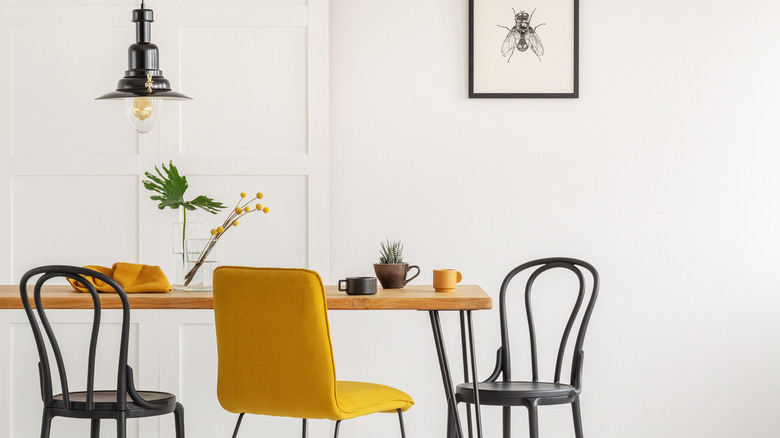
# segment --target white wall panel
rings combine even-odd
[[[197,105],[182,106],[182,152],[187,153],[213,153],[216,147],[224,154],[305,153],[307,149],[307,32],[305,27],[184,27],[181,32],[182,60],[182,82],[192,94],[201,96]],[[218,68],[207,68],[204,64],[205,55]],[[212,92],[216,87],[220,92]]]
[[[237,416],[222,409],[216,395],[217,357],[215,327],[212,321],[201,323],[185,323],[180,325],[177,330],[181,342],[179,346],[180,358],[178,362],[181,387],[179,396],[189,412],[200,413],[186,416],[186,428],[198,430],[207,436],[218,436],[225,435],[225,430],[230,430],[231,424],[235,422]]]
[[[48,28],[20,27],[12,30],[12,119],[13,153],[18,154],[80,154],[84,153],[107,154],[135,153],[137,142],[124,115],[124,108],[116,101],[94,101],[96,97],[113,90],[126,67],[126,48],[131,41],[132,33],[126,28]]]
[[[138,257],[137,181],[135,176],[109,176],[97,177],[75,176],[21,176],[13,178],[13,273],[16,280],[30,268],[45,264],[72,264],[79,265],[94,264],[110,266],[113,262],[122,261],[136,262]]]
[[[125,0],[75,0],[66,4],[55,0],[10,0],[0,5],[0,55],[0,99],[10,102],[0,110],[0,164],[0,195],[9,207],[0,218],[0,281],[13,284],[30,267],[49,263],[109,265],[117,260],[165,265],[170,263],[171,223],[178,219],[176,211],[159,211],[140,182],[145,171],[171,159],[189,179],[188,199],[203,193],[232,206],[240,192],[263,191],[271,213],[248,216],[218,244],[223,264],[290,266],[314,268],[328,278],[328,210],[328,0],[187,0],[146,3],[155,11],[152,39],[160,48],[160,65],[175,90],[193,96],[193,102],[166,103],[160,124],[147,135],[137,136],[127,122],[120,102],[94,102],[94,98],[113,89],[126,68],[126,51],[135,36],[130,12],[138,3]],[[139,387],[175,392],[185,404],[188,436],[195,438],[229,434],[236,419],[215,404],[216,364],[212,313],[193,311],[134,311],[141,346],[134,360]],[[0,360],[0,436],[35,437],[40,426],[40,407],[34,357],[13,350],[32,346],[23,341],[25,320],[21,312],[0,312],[0,354],[13,359]],[[254,417],[245,419],[245,434],[274,433],[278,436],[298,436],[298,420]],[[135,422],[130,437],[169,438],[173,436],[172,416]],[[69,438],[85,435],[88,426],[56,419],[52,437]],[[317,421],[310,423],[310,436],[328,436],[329,422]],[[83,316],[68,313],[66,331],[79,332]],[[225,217],[192,213],[191,219],[209,226]],[[101,436],[115,437],[113,422],[104,422]],[[12,385],[18,371],[25,384]],[[26,414],[13,420],[15,407]]]
[[[270,213],[253,213],[241,219],[238,227],[230,228],[219,241],[220,264],[256,266],[300,267],[308,266],[307,257],[307,209],[308,199],[307,176],[239,176],[235,175],[230,177],[220,176],[198,176],[191,185],[192,194],[206,193],[225,202],[229,210],[235,207],[241,192],[246,192],[250,198],[259,191],[266,195],[259,203],[270,208]],[[215,215],[199,212],[188,216],[202,223],[204,233],[221,224],[229,212],[225,211]]]
[[[12,202],[11,179],[11,118],[12,110],[10,104],[0,105],[0,201],[3,205],[10,206]],[[10,61],[11,57],[11,35],[10,26],[4,23],[0,35],[0,72],[0,102],[10,102],[12,98],[11,71]],[[0,215],[0,230],[7,230],[4,232],[0,231],[0,279],[9,280],[11,276],[12,252],[12,234],[11,230],[12,218],[12,209],[6,208]],[[11,8],[8,3],[0,4],[0,16],[9,17]],[[0,414],[0,421],[4,420],[2,414]]]

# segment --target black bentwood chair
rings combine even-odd
[[[478,399],[480,405],[503,406],[503,438],[509,438],[511,429],[511,406],[524,406],[528,409],[530,438],[538,438],[538,406],[571,403],[576,438],[583,438],[579,396],[582,390],[583,354],[583,344],[587,328],[599,290],[599,278],[596,269],[586,262],[569,258],[547,258],[529,262],[515,268],[505,277],[500,290],[500,321],[502,346],[498,349],[495,369],[487,380],[478,384]],[[540,381],[538,368],[537,339],[531,304],[531,290],[538,277],[546,271],[568,270],[576,276],[579,286],[578,294],[564,330],[558,349],[553,382]],[[532,381],[512,381],[506,303],[507,288],[511,280],[518,274],[528,269],[532,269],[525,286],[525,308],[530,340]],[[561,371],[568,338],[580,313],[587,294],[588,301],[579,323],[579,328],[572,356],[570,384],[561,383]],[[474,403],[473,383],[463,383],[456,387],[456,402]],[[454,437],[453,419],[450,413],[448,437]],[[471,420],[469,416],[469,434],[471,437]],[[588,271],[591,278],[586,280]]]
[[[130,309],[126,293],[113,279],[98,272],[84,268],[68,266],[43,266],[28,271],[20,280],[20,294],[26,313],[31,325],[39,356],[39,372],[42,398],[44,405],[41,432],[41,438],[49,438],[52,419],[58,416],[76,418],[91,419],[91,438],[99,438],[101,419],[114,419],[117,423],[117,438],[126,438],[126,419],[155,416],[173,413],[175,418],[176,438],[184,438],[183,407],[172,394],[161,392],[137,391],[134,386],[132,369],[127,363]],[[65,365],[57,340],[42,305],[41,288],[49,279],[62,277],[77,281],[88,289],[93,301],[94,311],[87,368],[86,391],[70,392]],[[116,390],[94,390],[94,385],[96,350],[101,316],[101,308],[99,295],[94,286],[84,277],[92,277],[108,284],[116,291],[122,302],[122,325]],[[38,321],[45,332],[57,367],[62,393],[53,395],[49,354]],[[34,287],[34,302],[39,321],[35,317],[28,297],[27,282],[36,275],[41,275]]]

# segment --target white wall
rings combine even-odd
[[[438,0],[381,2],[330,0],[330,282],[347,275],[370,274],[380,239],[403,238],[408,259],[424,268],[418,284],[430,282],[434,267],[458,267],[468,283],[480,284],[494,295],[506,271],[524,261],[541,256],[564,255],[588,259],[600,269],[604,285],[588,338],[583,404],[585,432],[592,437],[774,437],[773,396],[780,384],[773,371],[780,367],[777,281],[772,270],[777,264],[780,181],[775,127],[780,71],[775,40],[780,4],[770,0],[728,2],[695,0],[685,1],[586,2],[581,7],[581,98],[576,100],[467,100],[467,2]],[[176,107],[166,107],[161,134],[138,143],[120,116],[90,99],[109,89],[125,67],[121,53],[132,37],[128,14],[134,2],[116,1],[115,9],[98,7],[100,27],[69,34],[74,22],[61,17],[85,16],[85,5],[40,13],[50,2],[41,0],[0,4],[0,14],[15,31],[0,35],[0,56],[23,55],[21,47],[39,48],[42,56],[18,58],[12,69],[0,69],[3,126],[0,197],[17,208],[0,216],[0,276],[13,282],[24,267],[13,259],[22,254],[30,265],[58,253],[37,252],[50,234],[33,243],[23,240],[44,225],[43,216],[23,212],[46,205],[65,212],[70,186],[81,191],[95,175],[114,182],[114,207],[123,208],[118,196],[133,199],[140,212],[120,221],[130,232],[117,233],[123,257],[162,260],[166,247],[148,235],[176,218],[159,215],[139,187],[138,175],[155,162],[179,157],[203,172],[230,174],[231,157],[216,161],[189,143],[179,144]],[[444,423],[443,397],[426,314],[334,312],[331,319],[340,377],[389,383],[410,392],[418,402],[407,416],[409,437],[442,436]],[[200,98],[210,93],[202,71],[184,70],[189,52],[176,50],[180,36],[192,36],[193,28],[177,33],[176,5],[156,1],[155,41],[160,45],[162,67],[176,89]],[[60,121],[61,131],[37,131],[34,114],[62,114],[55,94],[86,96],[77,108],[106,115],[87,129]],[[46,53],[64,36],[100,53],[85,67],[96,73],[91,77],[46,75],[47,66],[74,59]],[[263,175],[278,167],[283,175],[323,174],[303,160],[279,156],[238,163],[237,182],[265,182],[259,178],[240,179],[255,165]],[[488,373],[497,343],[497,313],[493,311],[476,314],[481,371]],[[397,437],[395,418],[376,416],[344,423],[342,437]],[[568,408],[547,408],[542,413],[542,430],[555,437],[573,437]],[[64,177],[53,172],[85,155],[103,168]],[[56,213],[52,237],[71,237],[68,219]],[[210,3],[183,17],[208,25]],[[41,196],[25,179],[40,178],[52,190]],[[90,250],[71,250],[75,263],[92,263]],[[455,318],[445,314],[448,341],[456,341]],[[486,411],[487,429],[496,433],[496,411]],[[240,55],[234,62],[263,64],[264,59]],[[220,186],[221,197],[245,189]],[[319,231],[309,228],[309,238],[327,242]],[[194,193],[210,187],[204,178],[192,189]],[[96,76],[108,77],[106,84],[93,89]],[[247,153],[246,145],[233,143],[234,152]],[[18,143],[11,148],[11,120]],[[101,262],[111,262],[113,254],[101,253]],[[19,225],[30,233],[6,232]],[[457,365],[457,343],[449,343]],[[306,212],[315,223],[320,210]]]
[[[776,437],[775,393],[780,387],[776,371],[780,367],[777,266],[779,261],[780,183],[777,127],[780,70],[776,34],[780,5],[777,1],[590,1],[581,3],[581,97],[576,100],[467,100],[467,1],[442,0],[378,2],[355,0],[331,0],[331,280],[371,272],[380,239],[403,238],[408,260],[421,266],[423,273],[416,283],[430,283],[433,267],[456,267],[464,273],[464,282],[483,285],[495,298],[502,278],[514,265],[540,256],[563,255],[590,260],[602,273],[603,287],[588,336],[583,404],[585,433],[592,437]],[[442,393],[426,314],[331,314],[340,378],[372,378],[407,389],[419,402],[407,415],[411,437],[442,436],[444,424]],[[480,365],[485,376],[490,370],[497,339],[497,311],[477,314]],[[542,410],[542,436],[573,437],[568,408]],[[372,420],[361,435],[346,423],[343,436],[375,436],[368,428],[386,426],[381,436],[395,436],[389,420]],[[499,416],[494,409],[485,415],[494,433]],[[456,341],[455,319],[449,319],[448,339]],[[534,3],[515,3],[517,8],[535,8]]]

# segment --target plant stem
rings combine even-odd
[[[193,279],[197,271],[203,264],[217,242],[225,232],[233,226],[234,221],[250,213],[257,212],[262,210],[256,210],[245,211],[244,208],[259,198],[256,197],[242,205],[240,199],[235,208],[241,207],[241,212],[237,213],[235,209],[228,215],[222,226],[223,230],[222,233],[218,233],[211,236],[201,252],[196,262],[190,271],[186,273],[184,286],[187,286]]]
[[[221,234],[212,237],[202,251],[199,256],[198,260],[193,267],[185,276],[185,281],[184,285],[187,286],[191,282],[199,268],[200,268],[205,261],[211,251],[216,244]]]
[[[186,221],[187,223],[186,214],[186,208],[180,207],[182,209],[183,213],[183,218],[182,223],[183,221],[182,232],[182,266],[184,266],[186,261],[185,257],[186,251],[185,245],[186,233]]]

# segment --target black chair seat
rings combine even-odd
[[[138,394],[146,401],[153,404],[161,410],[167,410],[172,413],[175,408],[176,404],[176,399],[175,395],[169,393],[152,391],[138,391]],[[95,405],[94,410],[99,411],[117,411],[117,391],[94,391],[93,398]],[[82,410],[86,410],[86,403],[87,393],[83,391],[69,393],[70,397],[71,409]],[[130,395],[127,395],[127,411],[145,411],[146,409],[133,403]],[[62,393],[53,396],[54,408],[64,409],[65,406]],[[156,410],[150,415],[159,415],[158,410]]]
[[[560,398],[562,403],[566,403],[566,399],[577,396],[577,392],[572,385],[543,382],[511,381],[507,382],[501,381],[495,382],[482,382],[478,384],[480,403],[490,405],[512,405],[509,401],[523,399],[547,399]],[[474,396],[473,383],[460,383],[456,389],[456,395],[461,402],[473,403]],[[519,402],[513,405],[521,405],[523,403]]]

